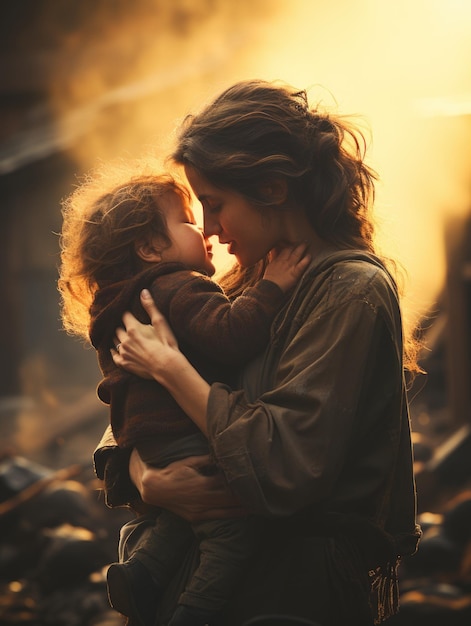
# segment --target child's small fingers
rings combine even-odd
[[[291,256],[294,261],[298,262],[306,256],[308,248],[307,244],[303,242],[303,243],[298,244],[292,248],[291,252]]]
[[[298,267],[300,267],[303,269],[305,269],[309,264],[311,260],[311,256],[309,254],[305,254],[298,262]]]
[[[292,249],[294,253],[299,254],[306,250],[307,246],[307,243],[305,242],[299,242],[297,243],[292,245]]]

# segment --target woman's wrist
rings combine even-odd
[[[207,427],[206,416],[210,386],[199,374],[183,354],[179,350],[175,350],[160,362],[158,368],[153,369],[151,373],[157,381],[161,383],[171,394],[183,410],[201,430],[207,436]]]
[[[158,382],[168,389],[176,381],[181,373],[185,368],[187,360],[185,356],[177,349],[170,349],[172,350],[159,351],[159,359],[151,362],[149,368],[150,375]]]

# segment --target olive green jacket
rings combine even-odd
[[[256,565],[222,616],[220,625],[233,626],[261,612],[288,612],[331,624],[379,624],[398,610],[396,567],[401,556],[415,553],[421,533],[416,523],[416,497],[409,415],[404,372],[402,321],[395,282],[377,257],[360,251],[341,251],[315,258],[292,296],[273,322],[270,343],[263,353],[243,369],[238,392],[219,382],[211,386],[207,415],[210,447],[230,486],[247,508],[265,518],[266,530]],[[189,556],[166,599],[170,608],[192,571]],[[99,446],[94,457],[100,464],[114,448],[111,440],[108,447]]]
[[[315,261],[305,274],[294,295],[274,320],[270,346],[244,370],[241,382],[242,391],[233,391],[220,383],[212,386],[207,413],[210,445],[229,483],[245,505],[255,512],[272,516],[292,516],[308,509],[310,513],[335,512],[366,518],[401,541],[410,540],[411,548],[405,546],[398,551],[414,552],[417,538],[416,501],[410,427],[403,366],[402,322],[395,283],[378,259],[366,252],[336,252]]]

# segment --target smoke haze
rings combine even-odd
[[[36,110],[34,133],[28,129],[2,148],[0,169],[5,172],[55,150],[70,150],[84,170],[94,166],[99,161],[149,152],[164,157],[170,148],[173,131],[181,119],[229,84],[244,78],[280,79],[309,91],[312,102],[318,102],[339,112],[359,116],[371,131],[370,163],[380,174],[377,199],[378,240],[383,253],[397,258],[407,271],[408,314],[414,319],[433,306],[443,285],[445,268],[444,227],[449,216],[467,214],[470,208],[471,140],[471,5],[465,0],[402,0],[392,3],[381,0],[337,0],[333,3],[298,0],[244,0],[234,3],[227,0],[167,1],[138,0],[130,10],[127,2],[115,2],[113,15],[107,3],[42,3],[48,8],[37,21],[34,33],[42,50],[35,63],[47,67],[48,106]],[[51,61],[51,42],[60,48]],[[218,253],[220,264],[228,260],[223,251]],[[61,17],[62,31],[54,27]]]

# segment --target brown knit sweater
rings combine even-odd
[[[96,350],[103,377],[97,388],[98,397],[110,407],[110,419],[113,432],[119,446],[128,448],[151,436],[173,439],[198,430],[163,386],[153,380],[143,379],[123,370],[115,365],[110,353],[116,328],[122,324],[122,314],[130,310],[143,324],[150,321],[140,303],[139,294],[144,287],[150,290],[158,308],[166,317],[179,343],[179,347],[204,378],[209,382],[219,381],[229,383],[238,368],[262,350],[269,340],[271,323],[285,300],[285,295],[275,283],[264,279],[231,302],[217,284],[205,275],[187,269],[179,263],[163,263],[142,272],[135,277],[108,285],[97,292],[91,308],[90,340]]]

